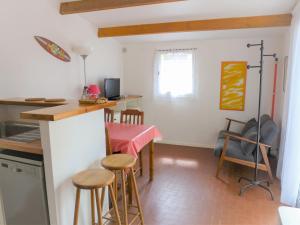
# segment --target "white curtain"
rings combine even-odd
[[[281,202],[296,207],[300,184],[300,4],[298,4],[293,13],[293,19],[291,29],[291,42],[289,58],[288,85],[288,92],[286,96],[285,110],[284,114],[286,119],[283,120],[282,140],[281,157],[283,161],[281,177],[281,183],[282,189],[281,198]]]
[[[172,98],[192,96],[195,91],[195,57],[194,50],[182,49],[184,50],[165,50],[157,51],[155,57],[154,82],[154,96],[161,98]]]

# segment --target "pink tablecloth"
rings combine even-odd
[[[109,133],[112,149],[114,152],[118,152],[127,153],[137,158],[138,156],[138,152],[152,140],[156,138],[161,138],[161,134],[155,126],[151,125],[136,125],[120,123],[105,123]]]

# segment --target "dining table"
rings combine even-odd
[[[162,138],[162,137],[158,129],[153,125],[142,125],[122,123],[114,123],[106,122],[106,128],[108,129],[112,150],[114,152],[119,152],[129,154],[138,159],[138,153],[143,150],[146,145],[149,145],[149,180],[153,182],[154,174],[154,141]]]

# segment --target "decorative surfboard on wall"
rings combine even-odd
[[[221,69],[221,79],[220,102],[220,110],[231,110],[244,111],[245,105],[246,82],[247,76],[247,62],[243,61],[233,61],[229,62],[222,62]]]
[[[49,53],[55,57],[65,62],[70,62],[71,60],[71,58],[67,52],[55,43],[43,37],[39,36],[34,36],[35,40],[39,43],[42,48],[43,48]]]

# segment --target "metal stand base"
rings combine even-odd
[[[250,183],[248,184],[247,184],[242,187],[241,187],[239,195],[242,196],[244,192],[251,188],[255,187],[259,187],[264,189],[264,190],[268,191],[270,195],[272,200],[274,200],[274,197],[272,192],[269,187],[270,186],[270,182],[267,180],[260,180],[255,181],[245,177],[240,177],[239,179],[239,183],[243,180],[244,180]],[[263,185],[265,182],[267,185],[268,186]]]

